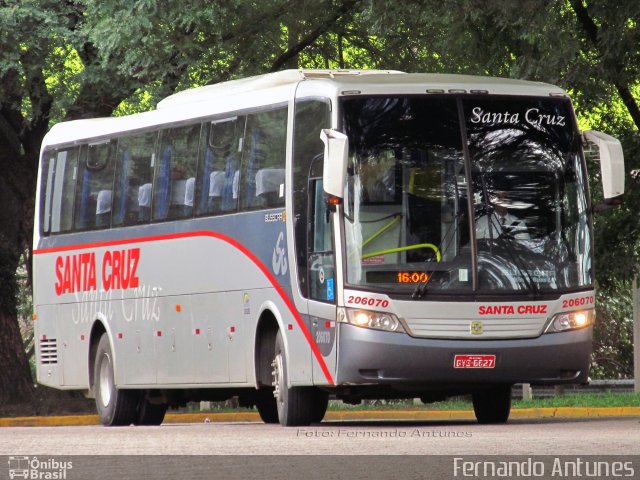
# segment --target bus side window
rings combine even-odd
[[[156,178],[154,187],[153,216],[154,220],[176,219],[192,217],[193,211],[196,169],[200,139],[201,123],[184,127],[162,130],[160,137],[160,160],[156,170]]]
[[[237,180],[239,165],[239,157],[242,145],[242,136],[244,131],[245,117],[230,117],[203,124],[207,132],[203,134],[200,148],[201,154],[197,174],[197,180],[195,185],[196,197],[195,203],[196,209],[196,215],[209,215],[235,211],[237,204]]]
[[[79,165],[78,184],[76,190],[75,213],[75,229],[82,230],[108,227],[111,221],[113,184],[114,180],[114,166],[115,146],[116,142],[108,141],[97,143],[89,144],[81,148]]]
[[[287,107],[278,109],[249,115],[247,119],[247,124],[242,159],[242,168],[240,192],[240,201],[241,209],[246,210],[261,208],[272,208],[284,206],[284,172],[286,156]]]
[[[170,145],[165,145],[161,150],[158,164],[156,168],[155,177],[153,197],[153,216],[154,220],[162,220],[166,219],[168,212],[173,152]]]
[[[45,233],[57,233],[70,231],[73,225],[73,211],[75,183],[77,174],[77,164],[79,147],[49,153],[47,167],[43,171],[45,176],[42,184],[45,189],[43,212],[43,229]]]
[[[114,210],[112,222],[114,226],[130,225],[149,221],[151,208],[151,188],[153,177],[153,170],[154,152],[157,134],[152,132],[119,138],[118,146],[117,161],[115,178],[114,199]]]

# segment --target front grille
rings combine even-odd
[[[431,319],[409,318],[405,320],[411,336],[430,338],[440,338],[478,340],[491,339],[526,338],[538,337],[542,332],[547,318],[526,318],[488,319],[480,320],[481,324],[474,327],[477,334],[472,334],[472,320],[466,319]]]

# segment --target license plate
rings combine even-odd
[[[455,355],[454,360],[454,368],[494,368],[496,356],[494,355]]]

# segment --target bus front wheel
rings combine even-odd
[[[154,426],[161,425],[164,419],[168,406],[166,403],[153,403],[149,398],[145,398],[144,393],[138,406],[136,415],[137,419],[135,423],[137,425]]]
[[[139,400],[139,391],[118,389],[115,383],[113,364],[113,357],[108,336],[103,334],[98,344],[94,365],[94,377],[95,398],[97,410],[101,423],[106,426],[113,426],[130,425],[136,420]]]
[[[313,400],[312,419],[312,423],[319,423],[323,420],[327,410],[329,398],[327,393],[318,389],[314,396]]]
[[[276,336],[275,357],[272,363],[272,369],[274,392],[277,408],[278,418],[281,425],[286,426],[305,426],[310,424],[318,414],[314,412],[315,399],[314,398],[315,389],[311,387],[288,387],[288,368],[284,342],[280,330]]]
[[[472,394],[472,399],[475,416],[480,424],[493,424],[506,423],[509,417],[511,406],[511,385],[500,385],[477,391]]]
[[[276,400],[274,396],[274,390],[270,388],[260,388],[258,391],[255,403],[260,417],[264,423],[271,424],[278,423],[279,420]]]

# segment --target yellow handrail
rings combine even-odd
[[[360,247],[361,251],[367,245],[380,236],[392,227],[396,223],[401,219],[401,215],[397,214],[391,221],[386,224],[364,241]],[[359,252],[355,249],[348,253],[349,258],[351,258]]]
[[[433,244],[429,243],[425,243],[421,244],[418,244],[402,247],[393,248],[367,254],[361,256],[362,260],[376,256],[402,252],[415,249],[424,248],[428,248],[432,249],[435,253],[437,262],[441,262],[441,255],[437,246]]]
[[[392,220],[382,227],[376,232],[369,237],[368,239],[363,242],[361,247],[363,250],[365,246],[370,243],[389,229],[397,222],[400,220],[401,216],[397,215]]]

